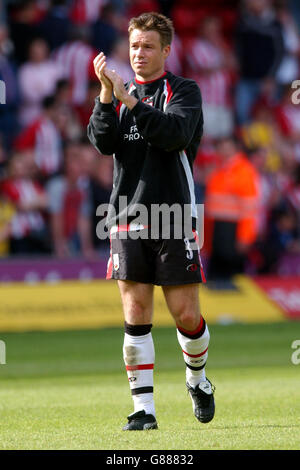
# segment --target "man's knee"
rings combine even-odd
[[[178,326],[190,331],[194,330],[198,327],[200,319],[200,315],[197,309],[193,309],[183,306],[177,313],[176,318],[176,322]]]

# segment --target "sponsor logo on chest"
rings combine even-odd
[[[139,132],[138,133],[138,129],[136,125],[132,125],[134,126],[130,126],[130,128],[129,133],[126,133],[122,136],[124,137],[124,141],[135,141],[143,138]]]

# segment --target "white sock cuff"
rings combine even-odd
[[[199,338],[193,339],[188,337],[184,335],[177,329],[177,335],[178,341],[183,351],[189,354],[199,354],[208,348],[210,337],[209,331],[207,326],[207,324],[203,333]]]

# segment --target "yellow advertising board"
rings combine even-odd
[[[0,331],[12,331],[84,329],[99,328],[123,325],[122,307],[116,281],[95,280],[90,282],[70,281],[63,281],[56,283],[44,283],[28,284],[16,282],[12,283],[4,283],[0,285]],[[234,280],[235,290],[219,290],[211,289],[204,285],[200,285],[200,296],[201,310],[208,323],[245,322],[275,322],[285,320],[282,310],[268,299],[264,293],[255,283],[245,276],[239,276]],[[168,326],[174,323],[167,309],[161,287],[155,287],[155,307],[153,325],[158,326]]]

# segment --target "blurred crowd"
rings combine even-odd
[[[215,261],[212,271],[227,263],[233,267],[233,272],[246,271],[256,273],[276,272],[280,257],[285,253],[300,254],[300,103],[300,31],[300,5],[294,0],[5,0],[0,5],[0,80],[5,83],[5,103],[0,103],[0,256],[54,255],[62,258],[79,255],[92,259],[108,248],[106,241],[99,240],[96,235],[96,226],[99,220],[95,212],[100,203],[108,203],[112,184],[112,157],[99,155],[87,140],[86,129],[100,86],[93,69],[93,59],[101,50],[108,56],[108,66],[120,73],[125,82],[133,77],[128,57],[127,27],[129,18],[145,11],[159,11],[173,18],[176,33],[166,68],[176,74],[194,79],[200,86],[203,100],[204,134],[195,163],[196,200],[207,205],[204,254]]]

